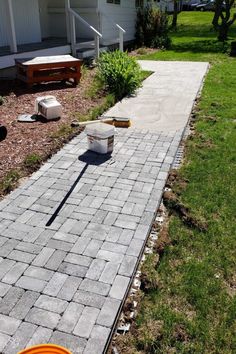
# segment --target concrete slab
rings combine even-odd
[[[203,79],[207,72],[209,64],[204,62],[148,61],[138,61],[143,70],[153,71],[152,75],[144,81],[142,88],[138,90],[137,95],[124,99],[118,103],[105,114],[106,116],[123,117],[129,117],[132,121],[132,127],[139,129],[148,129],[152,131],[174,131],[182,129],[186,126]]]

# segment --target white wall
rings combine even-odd
[[[124,38],[125,41],[132,40],[135,38],[135,31],[136,15],[135,0],[121,0],[121,4],[110,4],[105,0],[99,0],[99,10],[106,15],[109,19],[108,20],[105,16],[100,18],[102,18],[102,28],[103,40],[115,39],[119,36],[118,31],[114,26],[109,20],[110,19],[125,29],[126,31]]]
[[[8,44],[8,23],[7,16],[6,1],[4,0],[0,0],[0,46],[7,46]]]
[[[39,0],[41,16],[42,37],[57,37],[66,38],[66,28],[65,5],[65,0]],[[96,14],[97,4],[97,0],[71,0],[71,7],[77,10],[77,11],[88,23],[96,28],[99,26],[98,19]],[[91,39],[93,36],[92,32],[83,25],[76,20],[76,25],[77,37]]]
[[[13,0],[13,10],[15,22],[16,35],[17,39],[17,44],[21,44],[39,42],[41,41],[41,31],[40,26],[39,13],[38,0]]]

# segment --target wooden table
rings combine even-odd
[[[81,76],[81,60],[75,58],[70,55],[60,55],[56,56],[39,57],[24,59],[17,59],[15,60],[17,71],[17,78],[27,83],[27,85],[31,87],[35,83],[54,81],[66,81],[70,79],[74,80],[75,86],[79,83]]]

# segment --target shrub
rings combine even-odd
[[[137,44],[141,46],[145,46],[153,48],[168,48],[171,43],[170,37],[168,36],[169,26],[169,18],[167,14],[151,4],[150,4],[142,8],[138,9],[137,13],[136,32],[136,38]]]
[[[141,69],[139,65],[135,59],[131,57],[126,53],[121,52],[117,50],[113,52],[104,53],[99,60],[98,64],[99,70],[99,76],[104,83],[107,87],[109,91],[115,95],[116,99],[121,99],[127,95],[133,94],[137,88],[141,86],[142,79],[141,76]]]
[[[1,95],[0,97],[0,105],[3,105],[4,101],[4,99]]]

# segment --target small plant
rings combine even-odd
[[[136,40],[138,45],[153,48],[170,48],[171,41],[168,35],[169,27],[169,19],[168,15],[164,12],[160,11],[154,4],[150,4],[142,8],[138,9],[137,13],[136,32]]]
[[[40,165],[42,161],[42,157],[37,154],[34,153],[29,155],[25,158],[24,162],[24,166],[32,171],[36,170]]]
[[[102,55],[98,63],[99,71],[99,76],[106,86],[110,92],[114,94],[116,99],[120,100],[127,95],[133,94],[137,88],[141,86],[142,79],[141,76],[141,69],[137,62],[134,58],[128,56],[128,54],[121,52],[117,50],[117,51],[105,53]]]
[[[139,48],[137,50],[137,54],[140,55],[146,55],[147,53],[147,49],[144,47]]]
[[[0,97],[0,106],[3,105],[4,101],[4,99],[1,95]]]
[[[0,194],[2,194],[2,195],[10,193],[13,190],[17,183],[20,178],[20,175],[18,171],[16,170],[12,170],[8,172],[2,181],[0,181]]]

